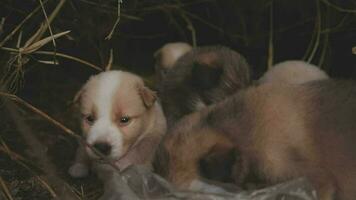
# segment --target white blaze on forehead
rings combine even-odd
[[[123,141],[122,134],[115,124],[112,121],[112,112],[115,96],[118,92],[122,78],[125,73],[120,71],[109,71],[107,72],[103,72],[95,76],[93,79],[95,79],[95,92],[91,94],[93,104],[96,108],[96,121],[92,125],[89,130],[87,138],[87,142],[92,145],[97,142],[105,142],[111,145],[112,148],[111,157],[116,157],[121,155],[122,151]],[[94,155],[90,150],[89,151],[89,155]]]
[[[97,111],[97,117],[98,119],[103,118],[111,119],[111,113],[113,105],[114,95],[116,94],[121,82],[122,71],[108,71],[108,72],[104,72],[98,75],[98,84],[97,93],[93,100],[95,105],[96,105]]]

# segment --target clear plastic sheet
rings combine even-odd
[[[303,178],[296,179],[288,182],[283,183],[273,186],[258,190],[250,191],[240,191],[235,193],[231,192],[222,192],[216,193],[189,191],[178,191],[164,179],[145,168],[140,166],[132,166],[120,174],[107,169],[106,173],[102,173],[101,177],[104,182],[104,193],[100,200],[112,200],[121,199],[125,200],[148,199],[177,200],[179,199],[206,200],[285,200],[317,200],[315,191],[311,186],[309,182]]]

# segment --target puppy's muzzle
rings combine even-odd
[[[95,149],[104,155],[107,156],[111,153],[112,147],[110,144],[103,142],[96,142],[98,143],[94,143],[93,146]]]

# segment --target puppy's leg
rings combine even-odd
[[[81,178],[87,176],[89,172],[90,162],[87,154],[86,153],[85,148],[83,144],[80,144],[77,150],[75,160],[73,165],[69,168],[68,173],[73,177],[77,178]]]
[[[245,181],[247,176],[249,173],[249,164],[247,159],[241,153],[237,159],[236,157],[236,161],[233,166],[232,173],[233,178],[235,183],[239,186],[242,186]]]
[[[340,199],[336,197],[337,195],[337,191],[336,193],[337,187],[333,178],[329,174],[324,171],[320,170],[312,170],[314,171],[310,171],[308,176],[317,191],[317,193],[318,199],[323,200],[333,200]]]

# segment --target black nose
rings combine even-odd
[[[104,155],[109,155],[111,151],[111,145],[107,144],[109,143],[97,142],[99,143],[94,143],[93,147],[97,150]]]

